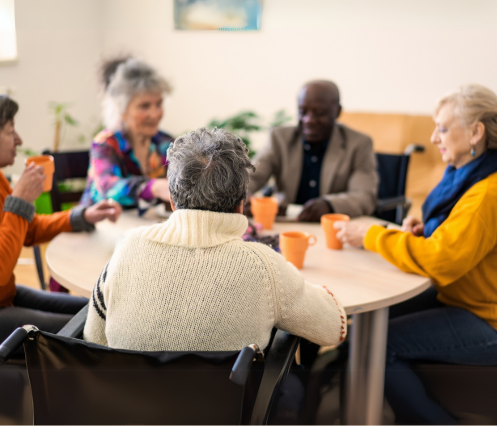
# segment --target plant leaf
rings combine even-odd
[[[77,126],[78,124],[78,122],[70,115],[66,113],[63,118],[64,118],[64,121],[69,125],[73,126]]]

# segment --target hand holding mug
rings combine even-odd
[[[27,166],[13,190],[12,195],[22,199],[30,203],[34,202],[42,193],[44,189],[44,182],[46,178],[43,167],[34,165],[36,164],[30,162]]]
[[[338,250],[342,248],[342,241],[338,237],[337,232],[337,228],[333,225],[339,221],[342,222],[349,221],[350,217],[346,215],[342,214],[326,214],[321,217],[321,226],[325,235],[327,248],[331,249]]]
[[[334,223],[334,228],[338,231],[336,237],[344,244],[346,243],[353,247],[362,247],[364,238],[371,225],[363,223],[359,221],[354,221],[350,222],[346,221],[338,221]]]

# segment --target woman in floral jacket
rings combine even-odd
[[[104,103],[104,120],[107,128],[95,136],[90,153],[90,164],[85,192],[80,204],[91,205],[103,199],[113,199],[125,207],[145,206],[158,198],[169,202],[169,190],[166,175],[167,160],[166,155],[167,149],[174,139],[166,133],[159,131],[158,127],[163,115],[163,94],[171,91],[168,84],[151,66],[132,58],[108,62],[104,67],[104,77],[106,88]]]

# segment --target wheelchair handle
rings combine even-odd
[[[1,365],[8,361],[13,354],[24,342],[32,332],[36,332],[39,330],[37,328],[31,325],[25,325],[14,330],[5,341],[0,344],[0,365]]]
[[[263,353],[262,353],[257,345],[253,344],[243,348],[237,358],[233,366],[232,371],[230,375],[230,380],[236,384],[244,386],[247,380],[251,367],[253,360],[257,358],[263,357]]]
[[[408,156],[410,155],[414,152],[421,153],[425,152],[425,148],[423,145],[417,144],[409,144],[405,149],[403,154]]]

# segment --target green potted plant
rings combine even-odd
[[[225,129],[241,138],[249,150],[249,155],[252,159],[256,152],[252,149],[252,133],[279,126],[293,119],[283,109],[276,112],[267,126],[262,123],[262,118],[256,113],[252,111],[243,111],[224,119],[213,119],[209,122],[208,127],[215,127]]]

